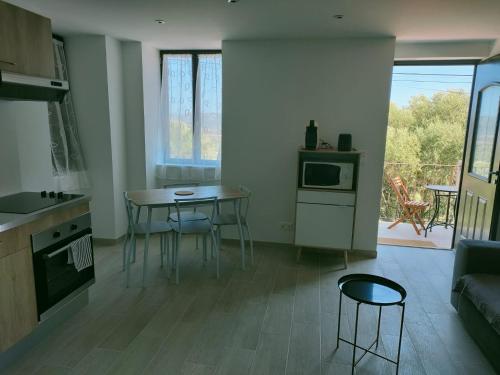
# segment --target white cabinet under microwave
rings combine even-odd
[[[352,238],[355,207],[355,193],[298,190],[296,209],[295,245],[300,246],[337,249],[350,249],[352,246]]]

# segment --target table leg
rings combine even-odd
[[[446,212],[445,225],[445,229],[447,229],[449,221],[450,202],[451,198],[451,192],[448,192],[447,195],[447,207]]]
[[[337,345],[336,347],[338,350],[340,338],[340,331],[341,317],[342,299],[342,293],[340,290],[339,297],[339,306],[338,321],[337,338]]]
[[[241,206],[241,200],[239,199],[234,201],[234,207],[237,220],[237,225],[240,238],[241,261],[241,264],[242,270],[245,270],[245,244],[243,230],[241,222],[240,210]]]
[[[398,351],[396,365],[396,375],[397,375],[399,370],[400,356],[402,340],[403,328],[404,321],[405,307],[405,303],[402,303],[402,311],[400,329],[399,342],[398,347]]]
[[[152,207],[148,207],[147,223],[146,228],[145,239],[144,254],[143,275],[143,288],[145,285],[146,276],[147,270],[147,265],[148,255],[149,245],[150,235],[151,225]]]
[[[426,228],[425,229],[425,233],[424,237],[427,237],[427,232],[428,230],[432,232],[432,228],[434,224],[434,222],[439,213],[440,203],[440,196],[438,192],[439,191],[434,190],[434,194],[435,210],[433,215]]]
[[[378,320],[377,329],[376,344],[376,348],[378,348],[379,340],[380,327],[381,317],[382,306],[380,306],[379,309]]]
[[[355,363],[356,365],[355,359],[356,355],[357,335],[358,328],[359,310],[360,304],[361,303],[357,302],[356,309],[355,327],[354,336],[354,342],[352,360],[352,369],[351,374],[354,375]]]

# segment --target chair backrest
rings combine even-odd
[[[250,203],[250,199],[252,194],[250,190],[246,187],[240,184],[239,188],[240,192],[244,194],[246,196],[240,199],[240,215],[244,218],[246,219],[248,212]]]
[[[129,230],[133,230],[134,225],[133,218],[133,210],[132,203],[128,197],[128,196],[127,192],[123,192],[125,206],[127,214],[128,224]]]
[[[175,199],[175,204],[177,217],[177,221],[179,226],[179,230],[182,231],[181,209],[187,206],[190,207],[207,206],[211,206],[212,210],[210,221],[213,222],[216,213],[218,202],[218,198],[215,196],[211,197],[201,198],[183,198]]]
[[[403,181],[400,176],[397,176],[393,178],[389,176],[387,176],[387,177],[389,184],[395,193],[397,198],[398,202],[402,205],[410,200],[410,197],[407,189]]]

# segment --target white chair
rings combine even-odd
[[[123,246],[123,270],[127,269],[126,282],[127,288],[129,284],[131,257],[135,262],[136,252],[136,235],[144,235],[147,231],[147,223],[143,222],[139,222],[139,210],[137,208],[135,222],[134,219],[134,208],[126,192],[124,192],[124,200],[127,213],[128,223],[128,227],[126,237]],[[168,270],[169,248],[168,233],[172,231],[171,225],[165,221],[151,221],[150,232],[151,235],[156,234],[160,234],[160,247],[161,267],[163,267],[165,254],[167,258],[167,268]],[[127,252],[127,244],[129,248]],[[145,248],[145,252],[149,251]]]
[[[216,258],[216,270],[217,280],[219,277],[219,247],[217,243],[212,223],[216,211],[217,203],[217,197],[208,197],[200,199],[192,198],[175,199],[176,207],[176,220],[170,223],[175,234],[175,244],[172,256],[172,262],[175,266],[176,276],[176,283],[179,284],[179,253],[182,236],[184,234],[196,234],[203,235],[203,258],[206,263],[207,259],[207,236],[210,235],[212,240],[212,248],[215,248]],[[212,211],[211,218],[207,218],[202,220],[183,220],[181,213],[182,213],[181,208],[185,208],[187,206],[193,207],[198,206],[212,206]]]
[[[239,231],[241,255],[241,266],[244,271],[245,269],[245,243],[244,232],[246,232],[250,245],[250,250],[251,264],[254,264],[253,242],[248,224],[247,217],[250,202],[251,192],[248,188],[241,186],[239,188],[244,197],[234,201],[234,213],[230,214],[222,214],[218,213],[212,222],[217,228],[217,239],[220,247],[221,235],[221,228],[224,226],[237,226]]]

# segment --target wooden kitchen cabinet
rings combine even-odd
[[[15,39],[12,32],[15,28],[15,21],[14,23],[16,7],[0,1],[0,70],[14,71],[16,67]]]
[[[51,21],[47,18],[7,3],[0,1],[0,70],[17,73],[48,78],[55,78],[55,66],[52,39]]]
[[[0,351],[4,351],[34,330],[38,323],[35,290],[32,261],[32,252],[30,248],[24,248],[10,255],[0,258],[0,338]]]
[[[0,232],[0,352],[4,351],[32,332],[38,325],[38,318],[33,266],[33,255],[31,247],[31,234],[39,232],[89,212],[89,205],[87,201],[74,206],[57,210],[52,210],[32,221],[5,231]]]

